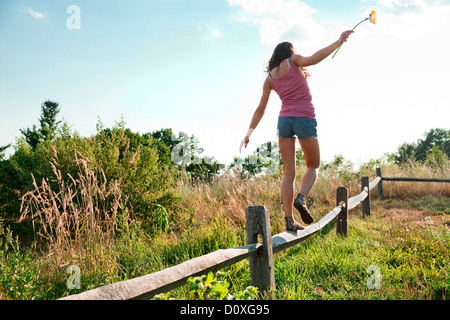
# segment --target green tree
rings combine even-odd
[[[172,129],[168,128],[164,129],[162,129],[154,131],[155,132],[150,133],[151,136],[158,141],[162,142],[166,146],[172,151],[175,146],[180,143],[180,139],[175,137],[174,133],[173,133]]]
[[[61,121],[56,121],[57,114],[60,112],[59,103],[47,100],[42,104],[41,109],[42,114],[39,120],[41,127],[40,132],[44,140],[51,140],[54,138],[56,130]]]
[[[409,161],[414,161],[416,160],[416,156],[417,144],[415,143],[403,143],[403,144],[399,146],[397,153],[393,153],[393,159],[396,164],[406,163]]]
[[[5,152],[11,145],[9,144],[5,146],[0,146],[0,160],[2,160],[5,154]]]
[[[432,152],[434,147],[441,149],[446,156],[450,156],[450,130],[440,129],[442,128],[435,128],[437,129],[432,129],[424,134],[424,139],[419,139],[417,143],[417,147],[415,152],[416,158],[418,161],[422,162],[426,161],[429,153]]]
[[[162,141],[166,141],[171,149],[171,160],[178,171],[188,173],[192,178],[204,181],[210,180],[219,173],[219,172],[224,166],[220,164],[212,157],[203,155],[204,149],[199,146],[199,139],[193,135],[189,135],[183,132],[179,133],[178,137],[171,135],[169,141],[169,136],[172,132],[165,132],[164,138],[160,138]]]
[[[80,178],[80,168],[75,160],[81,154],[87,161],[87,166],[108,182],[117,182],[121,191],[120,210],[125,210],[129,213],[131,218],[141,220],[144,227],[152,228],[156,218],[155,213],[160,205],[165,207],[170,216],[175,197],[169,189],[172,179],[166,167],[158,163],[158,153],[151,143],[154,139],[149,136],[147,140],[125,128],[124,122],[120,122],[110,129],[105,129],[101,123],[97,125],[97,134],[91,137],[85,138],[75,132],[71,132],[68,126],[64,125],[56,131],[52,140],[44,140],[32,148],[22,136],[15,145],[15,151],[8,160],[0,160],[0,216],[16,226],[14,230],[22,235],[30,234],[29,226],[24,224],[19,225],[15,224],[20,216],[21,196],[28,191],[34,189],[32,174],[38,186],[43,179],[47,180],[53,190],[58,190],[58,185],[55,179],[48,179],[55,176],[52,166],[61,171],[61,177],[66,185],[70,185],[72,180]],[[131,140],[128,136],[136,138],[135,142],[131,151]],[[136,140],[142,138],[140,142]]]
[[[436,153],[438,151],[432,149],[439,148],[447,158],[450,156],[450,130],[440,128],[436,128],[432,129],[424,134],[424,139],[418,139],[416,143],[404,143],[399,147],[397,152],[392,155],[393,160],[396,164],[400,164],[405,163],[411,160],[416,161],[423,163],[428,160],[428,154],[432,152]]]
[[[161,140],[154,137],[153,133],[146,133],[142,134],[135,132],[128,128],[127,127],[124,131],[125,136],[129,139],[128,145],[123,145],[121,151],[123,152],[127,147],[130,152],[134,152],[140,147],[151,147],[157,150],[158,156],[158,162],[160,165],[164,165],[168,167],[173,167],[171,160],[170,151],[171,151],[165,140]],[[108,128],[103,128],[103,124],[101,124],[102,128],[100,130],[105,137],[112,137],[112,129]],[[165,129],[163,130],[169,130],[171,133],[171,129]]]
[[[282,164],[281,157],[279,151],[279,147],[277,142],[269,141],[260,145],[259,145],[254,153],[244,158],[235,157],[233,163],[229,165],[229,169],[240,175],[242,179],[249,176],[255,176],[259,174],[275,174],[278,172],[281,162]]]
[[[345,159],[342,153],[334,156],[333,160],[329,163],[323,163],[323,172],[329,176],[338,178],[345,186],[351,181],[356,179],[357,175],[354,169],[354,165],[352,161]]]
[[[54,139],[55,133],[60,121],[56,121],[56,117],[60,111],[59,104],[55,102],[48,100],[41,104],[41,117],[39,118],[40,126],[39,130],[35,124],[32,128],[20,130],[24,137],[27,143],[34,149],[41,142]]]
[[[446,163],[448,163],[449,159],[449,158],[437,145],[433,146],[432,151],[427,154],[427,158],[425,162],[425,163],[428,167],[444,169]]]
[[[174,139],[174,135],[172,129],[167,128],[144,134],[144,136],[151,136],[153,139],[153,145],[158,151],[159,161],[169,167],[173,167],[173,161],[172,163],[171,153],[174,147],[179,143],[178,139]]]

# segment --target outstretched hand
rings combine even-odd
[[[347,41],[347,40],[352,33],[354,33],[354,31],[352,30],[348,30],[343,32],[342,33],[339,39],[339,43],[342,44]]]
[[[241,154],[241,150],[244,145],[246,146],[243,148],[246,148],[249,142],[249,136],[245,136],[245,137],[241,142],[239,151]]]

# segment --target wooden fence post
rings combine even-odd
[[[365,176],[366,177],[361,177],[361,191],[364,191],[365,188],[367,188],[367,197],[363,200],[362,205],[362,210],[363,218],[368,217],[370,217],[370,198],[369,181],[369,177]]]
[[[384,197],[382,183],[382,179],[381,179],[378,184],[377,187],[378,185],[378,199],[380,200],[384,200]],[[376,172],[377,176],[381,177],[381,170],[380,168],[376,168]]]
[[[251,285],[257,287],[262,294],[265,290],[268,294],[270,288],[275,289],[275,282],[273,260],[273,253],[271,233],[270,222],[270,216],[268,210],[263,206],[248,206],[245,212],[246,222],[247,244],[253,244],[258,242],[258,235],[262,235],[262,251],[249,257],[251,280]]]
[[[336,222],[336,230],[338,235],[347,236],[347,232],[348,230],[347,226],[348,218],[348,189],[345,187],[339,187],[337,190],[337,201],[336,205],[338,206],[342,206],[343,207],[340,213],[338,214]]]

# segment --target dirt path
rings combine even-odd
[[[442,197],[430,197],[410,199],[396,199],[381,201],[377,201],[377,206],[381,206],[379,214],[385,220],[395,225],[403,226],[413,228],[426,228],[431,225],[436,226],[442,224],[447,227],[450,227],[450,197],[440,196]]]

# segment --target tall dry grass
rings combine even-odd
[[[182,198],[183,206],[194,210],[196,218],[203,221],[209,221],[215,217],[219,216],[224,217],[238,224],[245,223],[243,208],[249,205],[257,205],[256,200],[263,198],[267,201],[275,201],[279,196],[276,191],[278,187],[275,180],[270,181],[266,179],[265,183],[260,183],[263,178],[253,179],[243,179],[239,177],[233,177],[230,173],[226,173],[218,177],[214,177],[211,183],[193,183],[186,177],[177,181],[176,191]]]
[[[111,248],[114,241],[117,224],[118,212],[121,195],[121,189],[118,181],[108,181],[102,169],[96,170],[90,167],[90,161],[80,153],[75,150],[75,161],[78,168],[77,178],[67,173],[68,180],[63,177],[58,160],[56,148],[54,149],[53,158],[51,164],[55,180],[43,179],[40,186],[33,177],[33,190],[23,194],[20,221],[31,220],[36,238],[35,244],[39,243],[52,258],[54,267],[70,264],[80,264],[86,259],[98,267],[105,261],[104,257],[111,257]]]
[[[439,195],[450,197],[450,183],[422,182],[385,181],[383,183],[383,192],[386,198],[407,198],[413,196],[418,197],[422,197],[430,194]],[[434,166],[427,164],[423,164],[411,161],[401,165],[392,164],[381,167],[382,176],[389,177],[406,177],[429,178],[450,178],[450,160],[440,166]]]
[[[212,221],[217,216],[223,217],[240,226],[245,225],[245,210],[247,206],[260,205],[266,206],[271,214],[272,232],[284,231],[282,203],[280,191],[282,179],[282,169],[277,175],[264,175],[248,179],[241,178],[231,172],[227,172],[220,176],[214,178],[211,183],[191,183],[187,178],[179,180],[175,191],[182,197],[183,207],[189,208],[190,214],[204,222]],[[308,205],[316,221],[335,207],[336,201],[336,189],[342,185],[348,188],[350,197],[361,193],[360,176],[368,176],[371,182],[376,176],[375,169],[361,169],[357,171],[339,172],[332,167],[325,170],[319,170],[319,178],[310,193],[308,199]],[[400,182],[383,182],[384,196],[390,198],[402,198],[414,196],[419,197],[431,194],[450,196],[450,183]],[[389,162],[382,165],[382,176],[423,177],[431,178],[436,177],[450,177],[449,162],[443,167],[432,167],[419,163],[414,162],[401,166]],[[306,168],[300,165],[297,169],[297,175],[295,185],[297,193],[300,186],[301,178]],[[377,197],[377,190],[373,189],[372,194],[373,199]]]
[[[53,177],[44,179],[39,183],[33,179],[33,189],[23,196],[21,219],[34,224],[36,237],[43,248],[39,262],[33,261],[39,268],[39,282],[44,278],[49,283],[55,283],[52,293],[60,297],[66,288],[57,288],[57,273],[64,281],[68,278],[62,267],[74,264],[83,268],[83,290],[155,271],[220,248],[235,246],[244,242],[245,210],[247,206],[264,205],[270,211],[272,234],[285,231],[280,191],[282,171],[274,175],[264,175],[253,178],[244,178],[231,172],[227,172],[207,183],[192,181],[185,175],[178,180],[172,191],[180,197],[175,214],[182,215],[180,223],[196,220],[192,228],[180,228],[166,234],[148,236],[136,223],[131,229],[129,238],[118,234],[117,229],[127,217],[126,210],[121,210],[122,188],[120,181],[108,181],[100,168],[94,168],[90,160],[79,153],[74,156],[78,169],[76,176],[65,175],[60,165],[55,149],[52,161]],[[360,177],[367,174],[372,181],[376,174],[374,168],[360,170],[356,172],[329,168],[319,170],[320,177],[309,195],[309,206],[316,221],[335,207],[336,189],[340,186],[348,186],[351,197],[360,192]],[[403,198],[433,194],[450,196],[450,185],[441,183],[387,182],[383,184],[386,198]],[[449,177],[449,163],[444,167],[436,168],[411,162],[408,166],[398,166],[394,164],[382,164],[383,176]],[[298,190],[305,166],[297,166],[296,190]],[[310,260],[315,261],[320,255],[314,254]],[[287,274],[297,274],[284,267],[280,270],[288,270]],[[376,188],[371,195],[376,198]],[[40,297],[49,295],[42,291]],[[317,281],[315,275],[311,281]]]
[[[272,231],[276,233],[284,231],[284,212],[282,208],[281,190],[282,176],[281,172],[274,175],[263,175],[251,178],[244,178],[231,172],[226,172],[220,176],[215,178],[209,183],[193,183],[186,178],[178,181],[175,191],[181,196],[184,208],[189,208],[190,214],[202,222],[208,223],[218,217],[224,218],[239,226],[245,226],[245,210],[247,206],[263,205],[270,211]],[[309,205],[311,206],[313,216],[318,220],[334,207],[336,189],[343,184],[336,178],[325,177],[321,175],[311,192]],[[297,171],[296,184],[296,191],[300,186],[301,176],[303,175],[305,168],[299,167]]]

